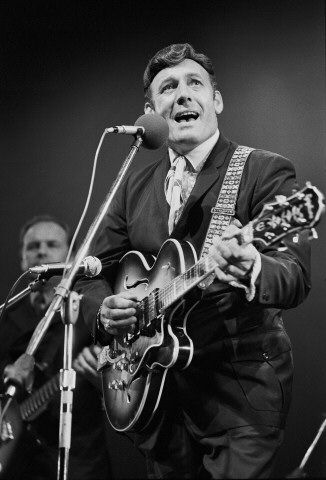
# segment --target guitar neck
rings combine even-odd
[[[60,389],[60,374],[58,373],[47,382],[40,388],[36,391],[28,398],[21,403],[19,407],[22,419],[27,421],[39,413],[41,413],[41,409],[51,400]]]
[[[139,320],[140,327],[141,329],[149,325],[151,321],[155,319],[158,315],[162,313],[174,303],[202,281],[213,272],[216,265],[216,263],[210,255],[203,257],[185,272],[177,276],[170,283],[158,290],[154,290],[146,297],[140,301],[138,307],[141,314]]]
[[[159,295],[159,302],[161,305],[161,309],[164,310],[170,306],[206,278],[210,274],[212,273],[216,265],[216,263],[209,254],[202,258],[186,271],[178,276],[171,282],[160,290]]]

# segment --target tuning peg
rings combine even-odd
[[[288,250],[287,249],[289,248],[283,243],[285,242],[281,241],[279,247],[276,249],[281,252]]]
[[[309,234],[309,239],[318,239],[318,234],[316,230],[314,229],[316,228],[311,228]]]

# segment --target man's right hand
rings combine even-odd
[[[100,320],[104,328],[109,334],[116,335],[132,330],[133,326],[137,322],[136,313],[137,303],[138,299],[134,293],[123,292],[116,295],[106,297],[103,302],[100,313]]]

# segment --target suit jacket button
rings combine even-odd
[[[265,360],[268,360],[269,358],[269,357],[268,353],[264,352],[262,355]]]
[[[270,297],[268,293],[266,292],[264,292],[262,296],[262,298],[263,300],[268,301]]]

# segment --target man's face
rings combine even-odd
[[[29,228],[26,233],[23,240],[21,266],[23,270],[45,263],[64,262],[68,251],[68,241],[66,232],[61,226],[53,222],[40,222]]]
[[[217,114],[221,113],[223,109],[222,97],[218,91],[214,92],[208,72],[198,63],[190,59],[186,59],[179,64],[162,70],[154,77],[150,87],[152,102],[145,105],[145,113],[156,112],[166,119],[169,126],[169,145],[180,153],[186,153],[202,143],[213,135],[217,128]]]

